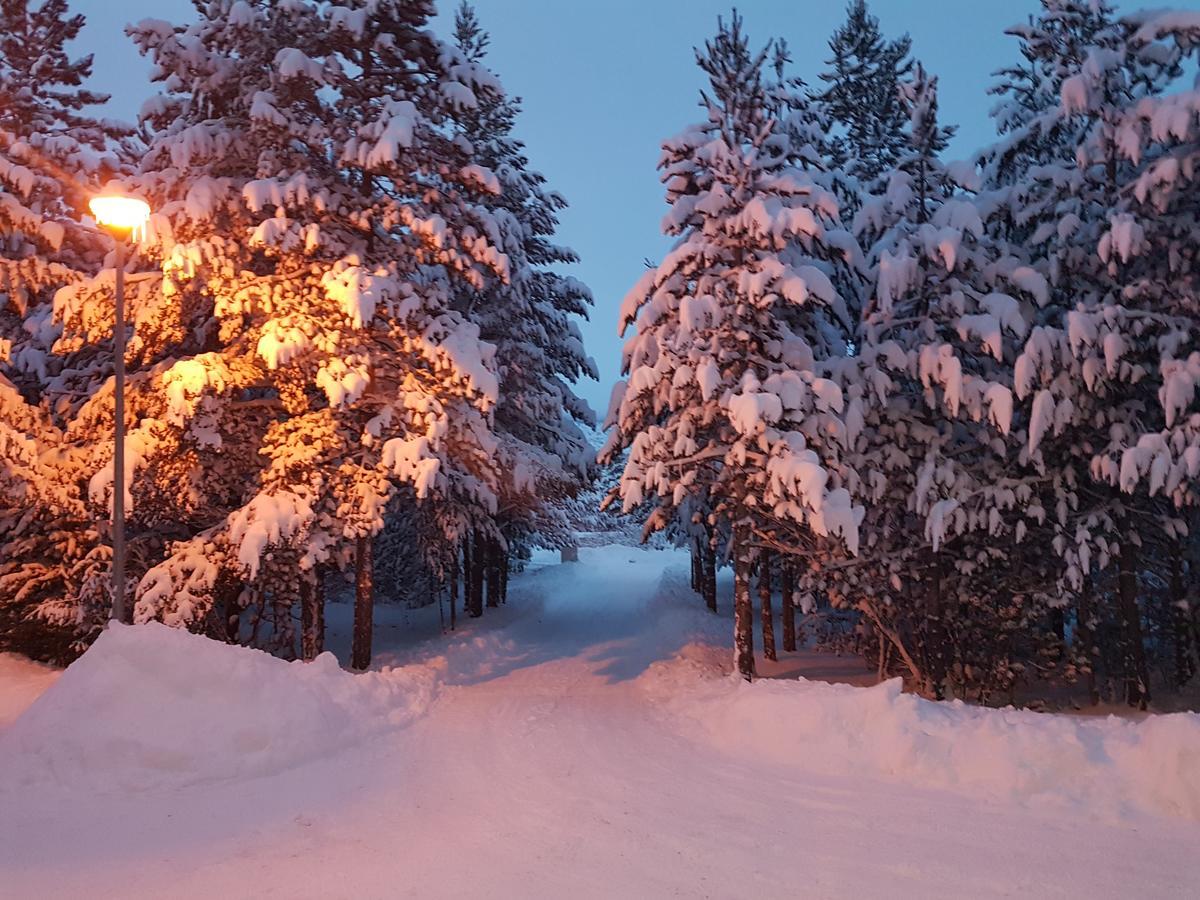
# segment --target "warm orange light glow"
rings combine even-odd
[[[150,214],[150,208],[145,201],[129,196],[107,192],[91,199],[89,207],[98,224],[104,227],[125,232],[133,232],[142,228],[146,223]]]

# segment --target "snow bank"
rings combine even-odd
[[[738,679],[709,679],[704,687],[695,687],[696,666],[685,661],[656,667],[643,679],[648,691],[716,747],[737,757],[758,757],[827,775],[884,777],[916,786],[946,789],[984,799],[1066,809],[1112,819],[1136,812],[1200,820],[1200,714],[1154,715],[1138,721],[979,708],[957,702],[935,703],[902,692],[898,678],[870,689],[808,681],[759,681],[752,685]]]
[[[274,773],[329,756],[404,725],[421,715],[431,702],[437,681],[434,667],[413,667],[354,675],[340,669],[333,655],[326,653],[310,664],[285,662],[260,651],[226,645],[156,623],[133,626],[110,625],[92,648],[70,667],[22,716],[0,735],[0,758],[5,759],[3,779],[29,783],[51,781],[69,785],[88,783],[93,789],[132,789],[241,779]]]

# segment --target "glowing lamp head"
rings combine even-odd
[[[123,233],[133,233],[143,228],[148,220],[150,213],[150,208],[146,202],[134,197],[106,191],[105,193],[92,198],[89,204],[90,211],[99,225],[108,229]]]

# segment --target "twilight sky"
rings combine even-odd
[[[668,244],[658,230],[665,209],[656,170],[660,141],[700,117],[697,101],[702,78],[691,51],[714,32],[717,15],[728,13],[731,0],[570,0],[553,4],[523,0],[474,0],[482,22],[493,36],[489,62],[511,93],[524,99],[525,112],[518,129],[533,163],[570,202],[559,236],[583,256],[576,274],[592,288],[597,302],[590,323],[583,323],[585,342],[601,369],[601,383],[583,382],[581,392],[602,416],[621,363],[616,317],[621,300],[643,270],[643,260],[660,258]],[[1002,33],[1037,8],[1038,0],[876,0],[870,5],[888,34],[911,33],[914,56],[940,77],[942,116],[961,128],[950,155],[964,156],[990,140],[990,72],[1016,58],[1016,42]],[[95,88],[113,94],[109,115],[132,121],[150,90],[146,66],[123,35],[123,25],[149,16],[183,22],[194,14],[188,0],[74,0],[72,7],[89,18],[79,48],[96,56]],[[778,34],[788,39],[797,73],[813,84],[824,67],[828,36],[845,15],[840,0],[740,0],[737,4],[756,43]],[[448,21],[459,0],[438,0]],[[1200,0],[1173,0],[1171,6],[1200,8]]]

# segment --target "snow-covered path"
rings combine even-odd
[[[874,768],[859,774],[814,756],[829,751],[828,741],[805,743],[783,726],[763,752],[745,741],[771,741],[771,730],[743,700],[742,688],[713,671],[724,662],[725,622],[706,615],[683,588],[685,559],[653,551],[616,547],[585,550],[581,564],[543,567],[517,580],[511,604],[447,640],[438,638],[395,646],[395,662],[420,660],[400,672],[435,676],[438,687],[414,720],[276,773],[246,777],[232,758],[188,762],[188,777],[141,790],[114,789],[102,761],[91,760],[87,782],[80,782],[71,753],[47,750],[54,777],[0,777],[0,895],[16,897],[711,897],[1194,896],[1200,881],[1200,825],[1187,817],[1123,812],[1102,791],[1095,809],[1069,796],[1054,804],[974,788],[965,774],[959,790],[919,787]],[[28,716],[0,737],[0,767],[29,773],[39,734]],[[199,723],[147,717],[146,727],[221,730],[219,714]],[[799,685],[764,684],[758,698]],[[111,740],[92,749],[99,755],[123,750]],[[933,775],[917,773],[918,784],[941,784]],[[895,704],[876,689],[868,702]],[[857,703],[866,692],[841,689]]]

